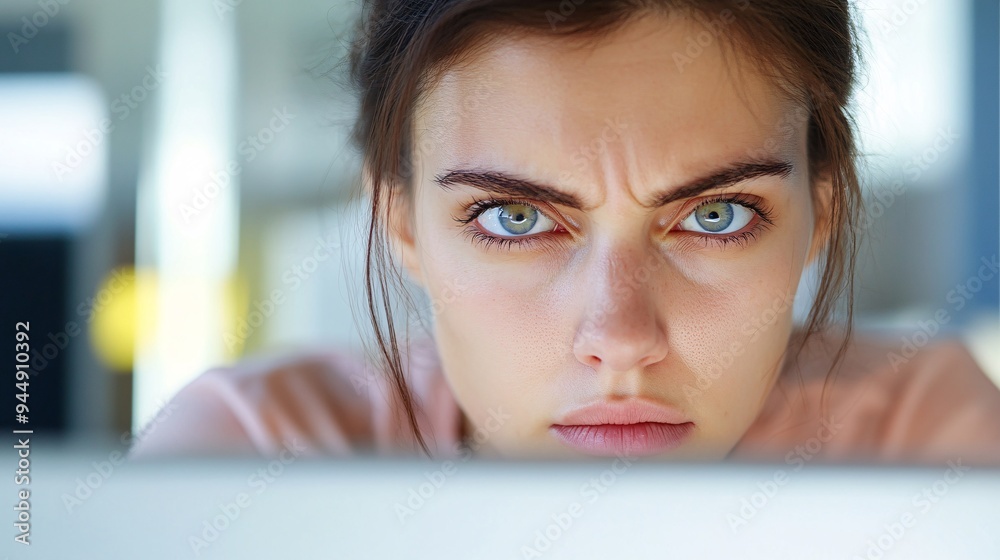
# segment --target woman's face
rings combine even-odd
[[[507,456],[649,455],[657,457],[715,459],[725,456],[755,419],[780,370],[792,327],[792,300],[814,242],[814,218],[807,163],[807,113],[741,60],[725,58],[718,38],[694,19],[649,17],[629,24],[600,42],[580,49],[552,37],[511,37],[497,41],[448,73],[421,101],[414,125],[415,190],[411,206],[393,214],[390,233],[410,277],[426,290],[432,303],[434,333],[446,377],[467,418],[466,427],[482,452]]]

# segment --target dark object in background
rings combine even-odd
[[[70,323],[67,306],[70,236],[20,237],[0,234],[0,368],[5,372],[0,423],[9,433],[13,429],[32,429],[37,433],[42,432],[63,434],[67,426],[67,356],[71,345],[85,343],[86,334],[79,320],[74,323],[80,331],[66,325]],[[20,391],[15,385],[16,346],[15,327],[16,322],[29,322],[30,377],[28,389],[28,424],[21,424],[16,421],[15,405],[22,402],[15,397]]]

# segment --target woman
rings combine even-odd
[[[177,412],[134,448],[134,456],[195,451],[348,453],[354,451],[519,457],[643,456],[666,459],[873,460],[1000,462],[1000,394],[960,344],[934,340],[911,352],[898,343],[851,336],[849,299],[858,226],[862,217],[853,134],[846,106],[854,82],[858,48],[847,0],[771,1],[380,1],[368,4],[350,62],[362,105],[354,138],[363,155],[365,191],[372,201],[366,279],[379,366],[341,352],[215,369],[194,380],[175,397]],[[427,293],[433,308],[429,337],[396,337],[388,295],[400,269]],[[820,282],[806,325],[793,325],[792,308],[802,272],[815,263]],[[834,325],[834,308],[839,295],[847,294],[846,319]]]

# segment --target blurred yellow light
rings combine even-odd
[[[156,323],[158,280],[154,270],[141,270],[137,272],[132,266],[115,268],[105,277],[96,293],[92,298],[92,321],[90,331],[91,343],[98,358],[111,370],[121,373],[130,373],[133,368],[136,345],[147,345],[153,340]],[[246,320],[247,313],[248,287],[241,278],[235,277],[226,283],[220,305],[230,334],[235,332],[240,322]],[[238,344],[226,348],[229,359],[239,357],[245,346],[245,339],[237,336]],[[190,317],[195,322],[198,317]]]
[[[122,373],[131,373],[137,330],[137,303],[136,276],[133,267],[121,267],[111,271],[102,282],[93,298],[92,319],[90,330],[90,337],[95,353],[101,361],[114,371]]]

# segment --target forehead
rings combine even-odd
[[[501,37],[441,75],[440,80],[420,99],[415,119],[416,157],[431,174],[445,167],[495,167],[529,173],[534,178],[555,182],[579,180],[606,186],[619,181],[635,186],[681,180],[729,162],[765,155],[799,159],[804,156],[806,118],[799,107],[739,56],[729,56],[720,37],[705,41],[705,27],[688,17],[649,15],[583,47],[552,36],[520,35]]]

